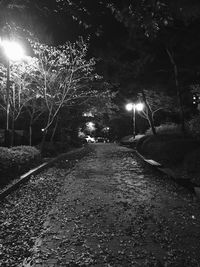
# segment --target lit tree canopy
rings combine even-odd
[[[34,42],[31,42],[37,61],[37,69],[35,77],[35,82],[39,90],[40,97],[42,98],[48,111],[48,117],[47,122],[44,128],[47,129],[52,124],[62,107],[66,106],[70,106],[86,101],[84,100],[98,94],[97,91],[92,89],[92,84],[100,77],[94,72],[95,62],[93,58],[87,60],[87,45],[82,39],[74,43],[69,42],[57,47],[50,46]]]

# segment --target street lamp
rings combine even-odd
[[[129,103],[126,105],[126,109],[127,111],[131,111],[134,113],[132,113],[133,129],[133,138],[135,138],[136,132],[135,133],[136,129],[136,124],[135,113],[136,109],[138,111],[142,111],[144,107],[144,104],[142,103],[136,103],[138,104],[133,103]]]
[[[22,59],[25,55],[24,51],[20,44],[15,41],[3,40],[2,40],[0,44],[7,59],[7,70],[6,89],[6,125],[5,138],[5,142],[6,146],[8,146],[9,140],[9,113],[10,105],[9,100],[10,82],[10,61],[18,61]]]
[[[95,123],[93,122],[88,122],[86,123],[87,131],[91,132],[90,133],[90,134],[95,131],[96,127],[95,129]]]
[[[1,40],[1,45],[6,56],[8,60],[15,61],[21,60],[25,55],[24,50],[21,45],[17,42],[15,41],[3,40],[2,42]]]

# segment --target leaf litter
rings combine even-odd
[[[73,267],[77,266],[112,267],[146,266],[169,267],[198,267],[200,262],[199,247],[200,223],[199,204],[187,190],[179,187],[151,169],[142,164],[133,153],[117,146],[96,146],[96,154],[92,153],[78,162],[71,172],[66,174],[65,162],[60,162],[56,169],[51,169],[47,176],[54,181],[46,189],[47,200],[40,195],[41,201],[37,202],[33,194],[32,198],[34,204],[28,203],[29,196],[24,198],[27,203],[18,202],[17,212],[6,218],[13,218],[4,220],[4,229],[12,229],[11,234],[16,235],[18,228],[23,242],[19,244],[19,249],[25,252],[23,256],[14,263],[23,261],[24,257],[32,261],[31,266],[64,266]],[[15,204],[9,198],[4,204],[4,212],[6,213],[15,208]],[[24,205],[30,206],[28,214],[24,212],[24,219],[20,221],[16,213],[20,214],[20,208]],[[57,176],[63,177],[64,184],[58,182],[56,193],[53,193],[51,187]],[[15,248],[7,254],[9,261],[10,252],[18,253],[16,240],[11,238],[9,249],[14,241]],[[17,266],[11,261],[6,264],[6,257],[3,266]],[[15,227],[15,231],[13,227],[15,220],[19,220]],[[36,250],[30,250],[34,243]],[[28,236],[26,244],[25,232]],[[133,173],[133,158],[135,171]],[[59,195],[61,185],[63,190]],[[33,225],[28,221],[34,221]],[[38,187],[42,186],[39,181]],[[50,212],[49,206],[53,207]],[[87,172],[87,179],[84,178]],[[52,193],[52,197],[48,192]],[[23,248],[22,243],[26,248]]]
[[[78,155],[72,156],[63,166],[63,168],[55,167],[59,164],[54,164],[55,166],[46,170],[35,176],[32,176],[30,180],[25,184],[5,198],[0,204],[0,267],[12,267],[20,265],[25,258],[31,258],[33,252],[32,249],[38,236],[41,234],[46,217],[61,190],[66,175],[77,161],[77,157],[80,158],[85,154],[80,152]]]

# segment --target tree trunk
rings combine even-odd
[[[30,124],[29,127],[29,145],[32,146],[32,124]]]
[[[10,140],[9,123],[9,117],[10,103],[9,99],[10,87],[10,63],[8,59],[7,62],[7,73],[6,77],[7,75],[6,86],[6,126],[4,139],[5,145],[7,147],[11,146],[10,145]]]
[[[13,83],[12,90],[12,97],[13,103],[12,118],[12,124],[11,139],[11,148],[14,144],[14,140],[15,130],[15,86]]]
[[[178,72],[178,68],[176,63],[172,54],[169,50],[169,49],[166,48],[167,53],[169,57],[171,63],[173,67],[175,83],[176,86],[177,96],[179,106],[180,114],[181,128],[183,133],[185,133],[185,122],[183,106],[181,94],[181,89],[179,83]]]
[[[11,138],[11,147],[15,146],[14,145],[14,141],[15,131],[15,122],[14,115],[15,117],[14,112],[13,110],[12,119],[12,125]]]
[[[58,116],[57,116],[55,125],[53,131],[53,132],[51,136],[50,143],[53,143],[53,140],[57,129],[58,123]]]
[[[153,115],[150,107],[146,99],[146,96],[143,90],[142,89],[142,94],[143,100],[147,109],[147,113],[148,119],[149,124],[152,130],[153,135],[156,135],[156,130],[154,124]]]
[[[149,124],[152,130],[153,135],[156,135],[157,134],[156,131],[154,124],[154,122],[150,119],[148,119]]]
[[[29,126],[29,145],[32,146],[32,132],[33,118],[33,114],[31,114]]]
[[[44,149],[45,141],[46,140],[47,130],[44,130],[41,143],[40,146],[41,153],[43,153]]]

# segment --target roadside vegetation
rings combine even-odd
[[[19,176],[35,166],[41,162],[41,154],[39,150],[34,147],[26,146],[15,146],[17,147],[8,148],[4,147],[0,147],[0,187],[1,187],[7,184],[13,179]]]
[[[51,157],[75,147],[82,146],[81,135],[102,138],[107,138],[112,141],[118,141],[121,137],[130,134],[129,130],[130,116],[124,114],[125,101],[142,102],[145,108],[136,114],[138,127],[145,136],[139,142],[142,153],[159,161],[167,166],[175,168],[181,164],[186,176],[196,171],[198,164],[200,123],[198,107],[200,98],[199,73],[199,63],[196,59],[199,55],[199,39],[193,36],[199,36],[199,14],[200,6],[198,0],[191,3],[167,3],[163,0],[152,3],[138,0],[131,4],[126,1],[122,6],[112,1],[108,4],[97,1],[95,5],[101,5],[99,14],[103,19],[105,14],[121,27],[115,43],[102,48],[98,47],[92,48],[94,42],[88,37],[90,29],[99,37],[103,37],[106,32],[107,20],[102,19],[103,24],[97,30],[96,23],[88,25],[88,18],[97,14],[87,3],[80,3],[79,7],[72,1],[61,8],[61,1],[52,8],[47,2],[44,7],[41,3],[34,4],[29,1],[24,5],[18,4],[14,1],[10,5],[1,4],[6,15],[7,21],[0,21],[2,28],[2,38],[24,40],[24,45],[30,53],[20,62],[9,61],[9,76],[6,54],[0,50],[0,122],[3,128],[0,133],[0,146],[7,146],[8,150],[2,148],[2,153],[12,155],[7,158],[13,163],[2,163],[2,174],[6,168],[25,170],[23,161],[29,162],[29,157],[24,153],[18,167],[9,167],[17,161],[20,156],[13,156],[12,147],[22,145],[36,146],[42,157]],[[35,21],[30,21],[34,27],[29,27],[25,17],[22,24],[13,26],[12,11],[21,16],[21,9],[28,14],[32,9],[42,17],[42,10],[47,10],[55,18],[63,12],[74,9],[70,14],[77,14],[73,17],[87,32],[83,38],[77,35],[70,39],[55,42],[42,30],[41,35],[32,31],[35,26]],[[8,136],[3,142],[2,133],[6,129]],[[125,138],[122,143],[129,143],[129,138]],[[119,37],[123,31],[123,39]],[[89,17],[85,17],[85,10]],[[142,118],[138,121],[139,114]]]
[[[104,80],[96,71],[96,59],[88,56],[88,41],[80,38],[73,42],[67,42],[62,45],[50,45],[40,42],[34,35],[27,31],[25,31],[27,46],[31,52],[32,56],[26,56],[20,61],[14,61],[10,60],[8,69],[2,43],[0,42],[0,119],[1,126],[0,133],[0,186],[5,185],[41,162],[43,158],[54,157],[61,153],[67,152],[73,148],[82,146],[83,142],[79,136],[80,129],[92,118],[83,116],[86,112],[95,113],[96,117],[100,112],[102,116],[113,106],[112,100],[115,95],[111,90],[111,85]],[[17,29],[11,29],[12,32]]]
[[[173,123],[168,123],[155,127],[156,131],[156,135],[152,134],[152,130],[150,129],[147,130],[144,135],[137,135],[135,140],[133,140],[132,136],[128,136],[122,139],[120,143],[136,148],[138,152],[148,159],[152,159],[160,163],[165,167],[173,170],[177,178],[185,179],[189,179],[190,181],[200,185],[200,146],[200,141],[197,133],[198,129],[197,124],[197,118],[190,120],[187,124],[187,132],[183,135],[180,125]]]

